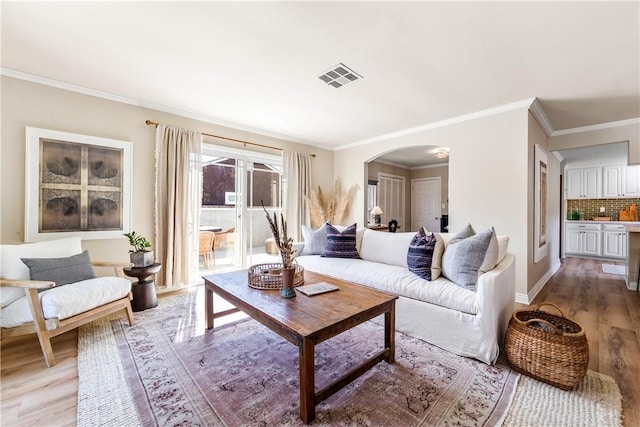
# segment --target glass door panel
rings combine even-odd
[[[246,268],[257,263],[278,262],[279,258],[276,254],[266,254],[266,244],[271,235],[262,205],[262,202],[270,213],[276,212],[279,216],[281,211],[282,167],[280,157],[221,147],[205,145],[203,152],[203,198],[200,224],[202,229],[212,228],[216,234],[215,265],[211,270],[220,271]]]

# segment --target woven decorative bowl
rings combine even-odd
[[[253,288],[260,289],[279,289],[283,288],[283,283],[282,274],[283,264],[275,263],[266,263],[252,266],[248,269],[248,285]],[[294,265],[295,271],[293,287],[301,286],[304,282],[304,269],[300,264]]]
[[[505,351],[512,368],[516,371],[536,379],[565,390],[571,389],[581,382],[586,373],[589,359],[588,345],[585,332],[581,325],[565,317],[561,310],[556,305],[549,303],[544,303],[537,306],[532,310],[520,310],[515,312],[510,320],[505,339]],[[543,305],[549,305],[558,310],[560,316],[540,310]]]

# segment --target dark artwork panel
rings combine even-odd
[[[43,188],[41,193],[40,228],[41,233],[51,232],[72,231],[81,231],[81,192],[78,190],[60,190]]]
[[[100,230],[118,230],[122,228],[121,206],[122,206],[121,192],[116,192],[88,191],[88,213],[87,228],[89,231]]]
[[[41,144],[42,155],[41,160],[42,170],[41,177],[42,183],[71,184],[80,184],[81,178],[81,165],[82,150],[81,145],[74,143],[67,143],[58,141],[42,139]]]
[[[123,150],[113,148],[92,146],[88,146],[88,184],[93,185],[106,186],[120,188],[122,185],[122,180]]]

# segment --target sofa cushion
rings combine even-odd
[[[72,283],[60,288],[56,287],[43,291],[39,295],[43,310],[45,319],[57,318],[65,319],[127,296],[131,289],[131,282],[127,279],[115,277],[100,277],[79,282]],[[0,311],[0,323],[2,327],[13,327],[32,322],[33,318],[25,295],[10,305]]]
[[[447,278],[458,285],[470,290],[475,291],[479,272],[478,271],[484,260],[493,232],[493,227],[487,230],[462,240],[456,241],[452,240],[447,247],[444,253],[442,261],[442,274]]]
[[[500,263],[504,258],[507,252],[509,240],[509,236],[499,235],[501,236],[497,236],[498,244],[498,258],[496,264],[496,265]]]
[[[453,244],[459,242],[472,236],[476,234],[471,224],[467,224],[462,230],[454,234],[449,241],[448,244]]]
[[[327,244],[327,235],[326,224],[324,224],[317,229],[315,231],[306,225],[302,225],[302,233],[304,241],[304,247],[300,255],[321,255],[324,251]]]
[[[445,278],[441,278],[430,282],[417,276],[404,267],[359,259],[332,259],[315,256],[300,256],[297,261],[307,270],[388,292],[397,295],[437,305],[470,314],[476,314],[478,309],[476,293],[458,286]]]
[[[323,257],[338,258],[360,258],[359,254],[356,248],[356,224],[347,227],[341,232],[330,224],[326,223],[327,235],[327,245],[321,256]]]
[[[368,229],[363,233],[362,243],[360,249],[360,257],[366,260],[383,263],[407,268],[407,254],[409,246],[415,234],[411,232],[394,233],[382,232]]]
[[[499,248],[497,236],[493,227],[491,227],[492,235],[482,264],[479,269],[479,272],[483,273],[492,270],[496,265],[498,261],[499,252]]]
[[[425,230],[421,227],[419,231],[415,235],[410,243],[407,255],[407,262],[409,270],[418,276],[429,281],[432,279],[431,270],[431,264],[436,243],[436,239],[433,233],[426,234]]]
[[[32,243],[9,245],[0,245],[0,277],[13,280],[30,280],[30,272],[28,267],[21,260],[21,258],[41,258],[66,257],[82,253],[81,240],[79,236],[54,240]],[[25,295],[24,289],[13,287],[0,287],[0,303],[2,308]]]
[[[444,253],[445,249],[445,241],[442,233],[431,233],[435,236],[436,242],[434,248],[434,252],[432,257],[431,270],[431,280],[436,280],[441,276],[442,268],[442,257]]]
[[[31,280],[54,281],[58,287],[68,284],[81,281],[91,279],[96,277],[92,266],[88,251],[82,253],[63,258],[20,258],[29,268]]]

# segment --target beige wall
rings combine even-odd
[[[554,151],[559,150],[584,147],[603,144],[628,141],[629,145],[628,164],[640,164],[640,125],[636,123],[627,125],[578,133],[563,135],[552,136],[550,139],[550,149]]]
[[[560,229],[560,212],[561,208],[560,197],[561,192],[560,179],[560,164],[556,157],[550,153],[548,138],[532,114],[529,112],[528,125],[528,146],[530,160],[528,168],[529,179],[528,192],[532,207],[528,211],[528,233],[531,237],[531,243],[528,247],[527,263],[528,267],[528,286],[525,293],[529,294],[540,281],[546,281],[548,273],[559,265]],[[536,207],[534,201],[535,176],[534,167],[534,145],[539,145],[547,154],[548,161],[547,180],[547,213],[546,217],[547,229],[547,256],[537,263],[534,262],[534,247],[535,243],[534,228],[534,213]]]
[[[528,150],[528,109],[524,107],[448,126],[419,132],[337,151],[334,160],[335,173],[346,187],[354,183],[361,185],[367,181],[365,164],[383,154],[402,147],[437,146],[446,146],[450,148],[449,177],[449,201],[450,229],[455,232],[469,222],[479,231],[493,225],[499,234],[510,235],[509,251],[516,255],[516,292],[526,292],[528,287],[527,259],[530,236],[528,232],[528,212],[530,200],[527,190],[529,184],[528,167],[530,161]],[[366,218],[366,208],[363,195],[359,194],[355,199],[350,221],[362,223]]]
[[[146,119],[196,130],[309,153],[315,153],[317,157],[312,160],[312,185],[330,189],[333,183],[333,152],[308,146],[228,128],[178,116],[6,77],[1,78],[2,97],[0,183],[1,196],[0,243],[18,243],[24,241],[25,141],[25,127],[29,126],[128,141],[133,145],[133,177],[132,228],[152,240],[154,233],[154,127],[145,125]],[[83,248],[89,249],[92,259],[110,261],[128,261],[128,244],[123,236],[121,239],[83,240]],[[233,147],[239,148],[239,144],[227,143]],[[272,149],[264,152],[278,153]]]

